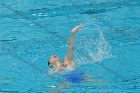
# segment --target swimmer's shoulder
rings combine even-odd
[[[74,62],[65,61],[64,64],[66,69],[67,68],[75,68],[75,66]]]
[[[75,65],[72,59],[67,57],[66,55],[64,62],[64,66],[65,65],[69,68],[74,68],[75,66]]]

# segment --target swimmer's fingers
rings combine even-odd
[[[84,24],[82,23],[78,26],[82,28],[84,27]]]
[[[95,83],[106,83],[106,81],[102,80],[94,80],[92,75],[90,74],[85,74],[84,77],[84,82],[87,82],[92,83],[90,82]]]
[[[108,83],[106,81],[102,80],[86,80],[86,82],[93,83]]]
[[[79,24],[81,25],[76,26],[72,29],[72,33],[74,33],[78,31],[83,27],[85,26],[83,24]]]
[[[82,76],[85,78],[93,78],[93,75],[89,74],[91,73],[87,73]]]

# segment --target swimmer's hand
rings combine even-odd
[[[74,33],[80,30],[80,28],[81,28],[85,25],[81,24],[79,25],[74,27],[71,32]]]

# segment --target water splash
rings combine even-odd
[[[81,64],[87,64],[97,62],[101,62],[106,59],[111,58],[113,57],[111,51],[111,47],[107,41],[104,37],[104,35],[102,31],[98,25],[94,24],[96,27],[98,36],[91,35],[95,37],[93,38],[92,36],[91,38],[87,37],[83,36],[85,37],[81,37],[80,46],[83,46],[78,48],[77,47],[75,54],[76,58],[78,55],[78,59],[75,59],[76,63]],[[79,56],[80,54],[80,58]]]
[[[103,33],[99,31],[99,39],[96,40],[95,44],[96,48],[96,52],[92,52],[92,50],[88,52],[90,53],[88,54],[92,60],[92,61],[96,62],[100,62],[105,59],[113,57],[112,56],[111,51],[111,47],[107,41],[105,39]]]

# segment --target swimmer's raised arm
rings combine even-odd
[[[81,27],[82,29],[83,25],[81,24],[77,26],[72,29],[70,37],[68,44],[68,51],[64,61],[64,64],[68,66],[69,67],[73,67],[74,66],[73,59],[73,53],[74,43],[74,39],[75,35],[74,37],[75,33],[75,32],[79,31]]]

